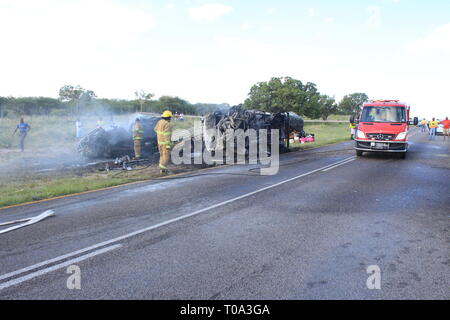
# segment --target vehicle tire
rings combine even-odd
[[[357,150],[356,149],[356,154],[358,157],[362,157],[363,155],[363,151]]]
[[[408,153],[404,152],[402,153],[400,153],[399,156],[400,159],[406,159],[406,154]]]

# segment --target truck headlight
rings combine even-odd
[[[362,139],[366,139],[366,137],[363,131],[357,130],[357,138]]]
[[[407,136],[408,132],[401,132],[401,133],[397,135],[396,140],[405,140]]]

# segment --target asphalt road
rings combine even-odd
[[[203,171],[195,176],[179,176],[173,179],[140,183],[97,192],[7,209],[0,210],[0,222],[35,216],[49,209],[54,210],[56,216],[35,224],[0,235],[0,299],[449,299],[450,251],[450,142],[444,144],[439,137],[431,143],[421,132],[414,131],[409,155],[405,161],[393,155],[370,154],[357,159],[350,142],[310,151],[282,155],[280,172],[275,176],[258,176],[249,166],[232,166]],[[367,288],[368,266],[378,266],[381,272],[381,290],[371,290]],[[67,286],[70,265],[78,265],[81,275],[81,290],[70,290]]]

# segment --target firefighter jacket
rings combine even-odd
[[[154,129],[157,134],[158,145],[165,145],[167,149],[170,149],[171,145],[171,130],[169,121],[165,120],[166,119],[162,119],[157,122],[157,123]]]

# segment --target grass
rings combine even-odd
[[[25,180],[20,180],[4,182],[0,183],[0,207],[12,205],[39,200],[48,199],[54,197],[72,194],[87,191],[99,189],[131,182],[129,178],[112,178],[107,176],[101,177],[97,176],[73,177],[68,176],[66,177],[32,177]]]
[[[348,123],[350,116],[351,115],[330,115],[328,118],[328,120],[334,120],[343,121],[347,121]]]
[[[50,149],[72,149],[76,141],[75,117],[67,116],[63,117],[59,116],[35,116],[33,117],[24,117],[25,122],[29,124],[32,128],[29,132],[26,139],[25,147],[37,152],[46,151]],[[18,148],[19,142],[18,133],[13,137],[12,135],[21,117],[7,117],[0,120],[0,148],[4,148],[9,146],[13,148]],[[130,118],[129,114],[128,115],[114,116],[102,117],[106,124],[114,122],[115,123],[128,125]],[[96,125],[97,117],[81,117],[83,123],[85,134],[94,129]]]
[[[142,181],[160,178],[159,169],[157,166],[143,167],[130,171],[118,171],[87,173],[81,175],[73,174],[50,176],[38,175],[21,178],[10,181],[0,181],[0,208],[2,207],[57,197],[67,195],[90,191],[116,186],[132,182]],[[193,166],[181,166],[173,170],[174,174],[196,170]]]
[[[40,200],[124,184],[129,182],[152,179],[160,175],[156,165],[145,169],[122,172],[118,171],[107,173],[60,173],[48,175],[42,174],[17,175],[9,178],[1,178],[0,183],[0,207]],[[53,150],[57,153],[64,149],[71,150],[75,142],[74,118],[36,117],[27,121],[32,127],[27,143],[33,150],[33,155],[44,156]],[[348,125],[344,123],[305,123],[305,132],[315,134],[316,142],[304,144],[297,143],[291,144],[292,151],[313,148],[348,140],[350,135]],[[23,156],[17,150],[14,152],[2,150],[1,144],[10,142],[7,137],[14,128],[19,119],[2,119],[0,123],[0,154],[1,160],[13,160]],[[191,130],[196,119],[187,117],[185,121],[173,122],[174,129],[187,129]],[[93,129],[97,119],[93,118],[85,120],[85,130]],[[127,121],[128,116],[118,117],[114,121]],[[175,173],[186,171],[186,168],[177,168]]]
[[[36,116],[23,119],[33,128],[28,133],[25,144],[26,149],[30,149],[34,152],[41,153],[47,153],[52,150],[73,150],[74,146],[76,142],[75,117],[45,116]],[[10,150],[15,150],[19,148],[19,141],[18,134],[12,135],[21,117],[13,117],[0,119],[0,149],[7,148]],[[102,117],[106,125],[113,123],[126,127],[130,125],[134,119],[133,115],[121,115],[115,116]],[[184,121],[180,121],[172,122],[174,129],[189,129],[193,127],[194,121],[199,121],[198,119],[190,117],[186,117]],[[96,128],[97,117],[81,117],[84,128],[84,135]]]
[[[298,143],[290,144],[290,148],[295,151],[296,150],[315,148],[323,146],[340,142],[346,141],[350,139],[350,130],[347,123],[306,123],[304,129],[306,133],[313,133],[315,136],[315,142],[311,143],[303,143],[305,144]]]
[[[195,123],[196,123],[201,126],[201,122],[199,119],[192,117],[186,117],[184,121],[173,121],[171,122],[172,128],[172,130],[187,130],[191,131],[191,134],[193,132],[194,124]]]

